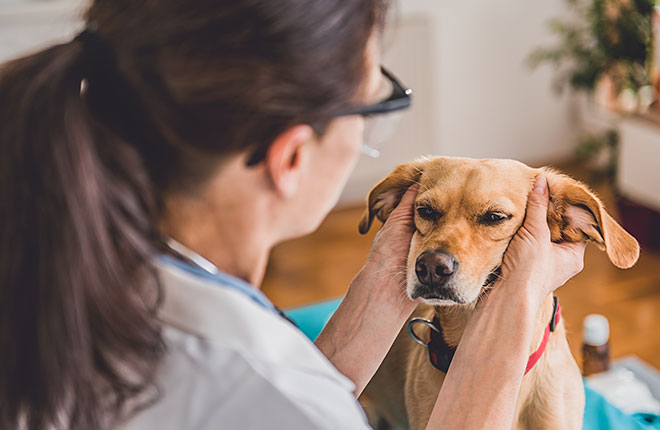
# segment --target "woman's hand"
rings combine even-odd
[[[378,288],[380,293],[389,294],[400,300],[405,310],[411,312],[417,302],[409,299],[406,294],[407,268],[407,261],[411,240],[415,230],[413,206],[419,187],[415,183],[405,192],[400,201],[376,235],[374,239],[370,253],[364,266],[352,284],[352,288],[364,286],[368,288]]]
[[[359,395],[380,365],[401,328],[418,303],[408,298],[406,292],[407,258],[412,237],[415,230],[413,219],[413,204],[417,191],[417,187],[411,187],[406,192],[398,205],[392,212],[375,237],[370,254],[364,266],[352,282],[349,290],[338,308],[315,342],[317,346],[338,369],[356,384],[355,394]]]
[[[550,237],[550,231],[547,223],[548,197],[547,179],[543,176],[539,176],[536,181],[532,190],[529,194],[525,221],[510,243],[503,260],[500,288],[509,289],[509,294],[524,294],[523,298],[533,305],[539,306],[546,296],[561,286],[582,270],[584,262],[585,243],[552,243]]]

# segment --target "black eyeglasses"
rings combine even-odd
[[[379,102],[369,105],[359,106],[349,109],[345,112],[341,113],[340,116],[349,115],[358,115],[367,116],[379,114],[383,114],[395,111],[406,109],[411,106],[411,98],[412,90],[402,85],[397,77],[381,65],[381,72],[385,84],[381,86],[381,92],[386,92],[387,98]]]
[[[365,154],[375,158],[380,155],[380,148],[392,135],[402,115],[402,111],[410,107],[412,100],[412,90],[402,85],[400,81],[388,70],[381,66],[381,72],[383,79],[379,94],[383,97],[382,101],[372,104],[351,108],[342,113],[338,116],[353,115],[362,115],[365,119],[365,128],[364,139],[361,150]]]
[[[389,70],[381,66],[382,83],[379,91],[382,101],[372,104],[353,107],[337,114],[336,116],[359,115],[363,116],[365,120],[365,128],[361,150],[364,154],[376,158],[380,155],[379,147],[391,137],[404,110],[410,107],[412,99],[412,90],[404,86],[400,82]],[[265,150],[254,153],[247,162],[247,166],[254,166],[263,160],[265,156]]]

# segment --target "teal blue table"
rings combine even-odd
[[[583,430],[639,430],[660,429],[660,417],[656,416],[626,415],[597,393],[585,386],[586,401]],[[315,340],[339,304],[341,299],[336,299],[287,310],[285,312],[311,340]]]

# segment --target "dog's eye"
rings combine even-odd
[[[434,220],[439,217],[440,214],[430,207],[426,206],[421,206],[417,208],[417,213],[422,219],[429,220]]]
[[[497,212],[487,212],[480,217],[479,220],[482,223],[491,225],[500,223],[511,218],[511,215]]]

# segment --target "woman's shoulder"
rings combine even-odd
[[[258,350],[247,350],[235,342],[217,341],[200,337],[170,326],[164,326],[164,336],[169,348],[156,381],[162,398],[142,419],[149,424],[141,428],[216,428],[221,423],[223,428],[259,429],[264,428],[320,429],[331,428],[368,428],[364,414],[352,393],[352,383],[343,377],[338,378],[313,364],[313,356],[306,356],[308,361],[304,366],[258,355]],[[160,422],[163,416],[170,416],[171,423]]]
[[[165,326],[179,330],[182,334],[202,339],[212,349],[231,349],[252,360],[268,363],[280,363],[303,368],[310,367],[314,370],[340,374],[306,336],[291,323],[280,316],[262,293],[246,284],[237,286],[238,280],[227,277],[219,277],[215,279],[207,279],[168,264],[162,264],[158,266],[164,300],[157,314]],[[260,294],[264,298],[256,301],[254,296],[246,293],[245,288],[253,288],[255,294]]]
[[[167,353],[157,376],[157,384],[161,397],[153,406],[137,415],[129,428],[206,428],[198,420],[215,424],[222,423],[223,428],[337,428],[341,427],[360,428],[367,427],[364,415],[353,395],[354,385],[336,370],[320,351],[292,324],[235,289],[213,284],[176,270],[160,268],[164,298],[160,313]],[[167,422],[161,422],[161,416],[169,417]]]

